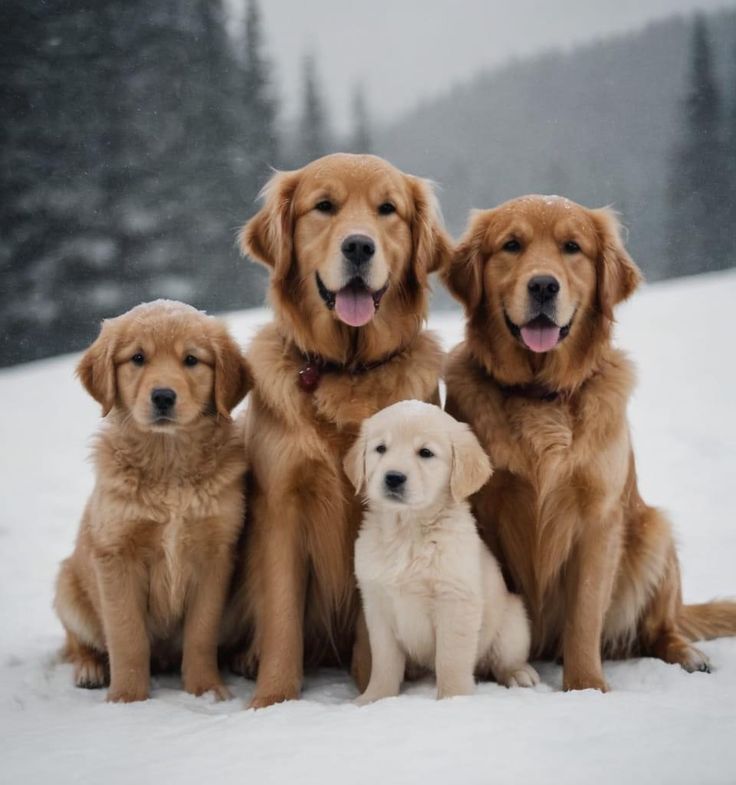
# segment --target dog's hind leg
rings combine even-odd
[[[640,628],[641,643],[643,651],[672,664],[678,664],[688,672],[701,671],[710,672],[710,664],[706,655],[692,644],[687,634],[688,630],[681,627],[680,618],[683,609],[679,566],[673,543],[671,544],[665,571],[661,581],[657,587],[643,616]]]
[[[490,670],[498,683],[510,687],[530,687],[539,683],[539,677],[536,671],[528,662],[530,647],[530,633],[529,624],[521,597],[511,594],[507,598],[503,616],[488,651],[479,664],[479,673]]]
[[[74,665],[74,679],[76,686],[91,689],[103,687],[109,683],[109,661],[105,652],[104,635],[100,621],[90,601],[79,580],[71,560],[67,559],[62,563],[57,582],[54,606],[66,632],[66,641],[61,658]]]
[[[72,664],[74,668],[74,682],[77,687],[88,689],[96,689],[109,685],[109,664],[107,655],[83,643],[71,632],[67,631],[67,640],[63,653],[64,659]]]

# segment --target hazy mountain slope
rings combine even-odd
[[[426,102],[384,131],[378,141],[378,152],[410,171],[434,178],[442,185],[441,202],[451,230],[460,232],[471,207],[488,207],[525,192],[561,193],[591,206],[612,204],[621,212],[630,231],[631,249],[651,280],[659,277],[663,268],[668,179],[671,153],[681,122],[680,103],[687,84],[691,19],[676,18],[651,25],[639,32],[600,41],[568,53],[553,53],[483,74],[432,101]],[[736,95],[736,64],[733,55],[736,42],[736,9],[708,16],[720,81],[728,98]],[[523,29],[508,34],[523,35]]]

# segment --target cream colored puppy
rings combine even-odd
[[[368,688],[356,701],[363,704],[398,694],[407,662],[436,671],[438,698],[470,694],[475,690],[474,674],[493,677],[505,686],[531,686],[539,682],[538,674],[527,662],[530,643],[529,625],[521,599],[507,591],[499,566],[478,535],[467,497],[479,490],[491,475],[490,461],[470,429],[435,406],[417,401],[405,401],[389,406],[363,422],[360,435],[346,457],[343,468],[357,490],[369,503],[355,547],[355,567],[370,639],[372,667]]]

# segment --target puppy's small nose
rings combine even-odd
[[[400,472],[390,471],[385,473],[384,482],[388,489],[395,490],[403,486],[406,481],[407,477],[406,475]]]
[[[151,401],[158,411],[163,412],[169,411],[174,405],[176,401],[176,392],[169,388],[155,388],[151,394]]]
[[[356,234],[346,237],[341,246],[342,253],[347,260],[357,265],[360,265],[370,260],[375,252],[375,243],[371,238],[365,235]]]
[[[559,291],[560,287],[558,280],[552,276],[546,275],[541,276],[536,276],[530,279],[528,283],[528,290],[532,298],[536,300],[538,303],[543,304],[553,299]]]

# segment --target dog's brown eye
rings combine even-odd
[[[428,448],[424,447],[425,448],[422,448],[418,451],[418,455],[422,458],[427,459],[433,457],[434,457],[434,453]]]
[[[329,200],[321,200],[315,205],[315,209],[320,212],[329,213],[333,211],[334,207],[333,203]]]
[[[518,253],[521,249],[521,245],[519,241],[515,239],[511,239],[504,243],[502,247],[503,250],[512,253]]]
[[[567,254],[573,254],[581,252],[580,246],[576,242],[572,241],[567,241],[563,246],[563,251]]]
[[[145,362],[145,358],[143,354],[139,352],[132,356],[131,361],[134,365],[138,366],[142,366]]]
[[[191,367],[197,365],[199,361],[195,356],[191,355],[187,355],[184,360],[184,364],[189,367]]]
[[[396,206],[390,202],[383,202],[378,208],[379,214],[384,215],[388,215],[396,212]]]
[[[387,449],[385,445],[383,444],[379,444],[375,449],[376,452],[380,454],[384,454],[385,453]]]

